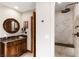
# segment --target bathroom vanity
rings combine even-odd
[[[23,35],[19,35],[17,36],[13,36],[5,38],[1,38],[0,43],[0,56],[3,57],[14,57],[19,56],[26,52],[27,50],[27,36]]]

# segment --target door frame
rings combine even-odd
[[[36,12],[34,10],[33,15],[32,17],[31,15],[31,53],[33,53],[33,57],[36,57]],[[32,19],[34,21],[32,26]],[[33,25],[33,29],[32,27]],[[33,31],[35,32],[32,32]]]

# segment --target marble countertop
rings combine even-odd
[[[18,40],[20,40],[26,37],[22,36],[20,36],[18,37],[16,36],[11,38],[5,38],[7,39],[3,38],[4,39],[0,40],[0,42],[5,43],[12,42]]]

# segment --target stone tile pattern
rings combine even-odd
[[[55,57],[74,57],[75,56],[74,53],[74,51],[75,53],[74,48],[65,47],[61,46],[55,46]]]
[[[55,22],[55,41],[61,43],[69,44],[73,44],[73,20],[74,22],[73,17],[73,11],[71,11],[67,13],[62,13],[58,12],[56,13]]]
[[[74,40],[73,36],[74,28],[73,30],[74,25],[73,27],[74,21],[73,14],[73,10],[67,13],[56,12],[55,17],[55,42],[67,44],[74,44],[74,41],[73,38]],[[74,48],[72,48],[61,46],[56,46],[55,44],[55,56],[58,57],[71,57],[75,56],[74,53],[75,55]]]

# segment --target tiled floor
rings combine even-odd
[[[74,48],[65,47],[61,46],[55,46],[55,57],[74,57]]]
[[[28,52],[26,53],[25,53],[19,57],[33,57],[33,54]]]

